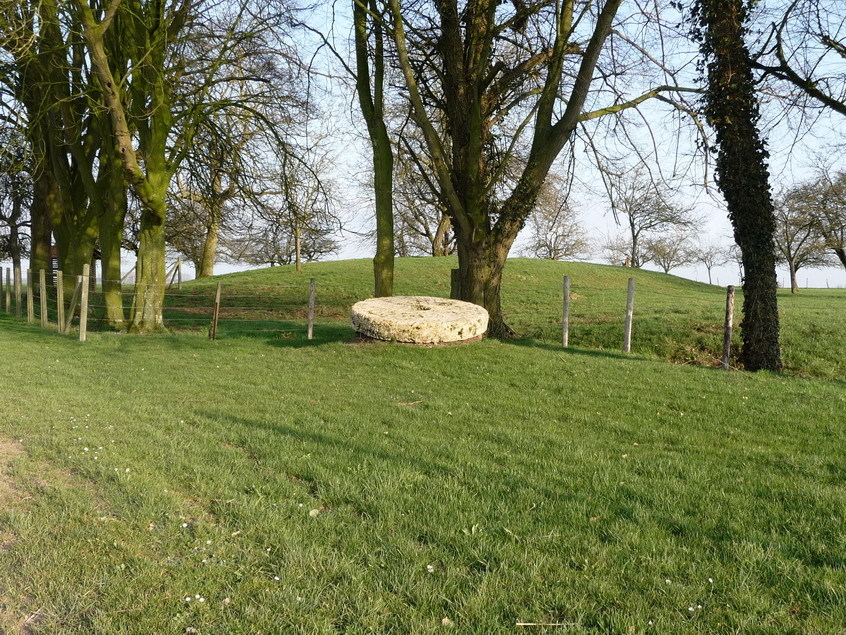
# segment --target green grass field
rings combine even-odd
[[[503,310],[509,323],[522,335],[538,344],[555,346],[561,339],[562,276],[571,276],[571,319],[570,342],[574,347],[617,352],[622,347],[628,276],[635,277],[636,287],[632,350],[635,355],[685,364],[716,366],[722,354],[726,289],[656,272],[593,264],[547,261],[517,258],[510,260],[505,272],[503,288]],[[352,334],[346,327],[351,304],[372,294],[372,272],[370,260],[347,261],[306,264],[303,274],[297,274],[292,267],[278,267],[228,275],[188,285],[173,298],[173,305],[198,303],[209,308],[217,281],[222,281],[225,307],[227,295],[236,295],[228,303],[236,305],[251,304],[257,308],[234,316],[250,320],[222,323],[222,336],[278,336],[280,330],[291,328],[302,331],[309,278],[316,278],[318,293],[317,317],[324,324],[323,338],[338,339]],[[807,289],[794,296],[782,289],[779,296],[785,369],[788,374],[835,379],[846,377],[846,320],[846,289]],[[457,259],[451,258],[406,258],[397,260],[396,294],[449,296],[450,269],[457,266]],[[280,314],[301,320],[296,324],[266,323],[268,306],[278,309]],[[735,327],[740,323],[742,296],[738,289]],[[741,342],[736,327],[734,353]],[[208,319],[201,321],[201,332],[207,331]]]
[[[647,272],[638,272],[633,355],[618,354],[628,271],[620,268],[517,260],[509,266],[503,304],[514,326],[533,337],[509,343],[489,340],[462,347],[418,348],[395,344],[354,344],[342,316],[351,302],[369,293],[368,262],[312,264],[301,277],[317,277],[321,310],[314,342],[297,330],[285,337],[232,324],[212,343],[203,332],[144,337],[92,332],[84,345],[0,314],[0,398],[0,631],[52,633],[199,633],[460,632],[840,633],[846,630],[846,471],[844,412],[842,292],[809,292],[781,298],[788,374],[725,372],[697,365],[720,338],[724,290]],[[450,261],[400,260],[396,292],[446,295]],[[561,274],[574,278],[573,349],[556,345]],[[228,286],[293,285],[294,273],[281,268],[222,277]]]

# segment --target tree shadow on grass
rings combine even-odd
[[[15,317],[14,314],[10,315],[4,313],[0,313],[0,330],[4,333],[15,334],[21,336],[41,336],[45,334],[49,334],[54,336],[67,337],[58,333],[55,324],[51,323],[48,329],[42,328],[39,322],[28,323],[25,317],[19,318]]]
[[[403,449],[392,450],[376,447],[370,443],[359,443],[351,439],[349,434],[329,434],[306,428],[299,428],[283,423],[273,424],[239,416],[210,411],[197,410],[194,414],[207,419],[226,422],[228,430],[247,429],[257,429],[294,440],[316,445],[311,451],[323,455],[326,451],[346,454],[354,459],[353,463],[361,464],[364,458],[379,460],[389,466],[410,466],[431,479],[456,479],[466,484],[468,490],[473,490],[479,477],[478,466],[469,465],[462,457],[430,452],[425,460]],[[510,470],[507,476],[508,481],[512,487],[532,490],[551,500],[581,498],[575,491],[556,489],[549,477],[542,477]],[[499,467],[490,472],[492,476],[500,473]],[[374,466],[373,471],[378,472],[378,468]]]
[[[503,343],[516,346],[523,348],[533,348],[568,355],[585,356],[589,357],[622,360],[651,361],[646,358],[633,354],[628,354],[595,349],[586,349],[570,347],[564,347],[560,344],[556,344],[531,338],[517,338],[519,339],[503,340]]]
[[[288,348],[304,348],[340,342],[347,342],[354,338],[355,333],[351,327],[345,323],[331,324],[315,324],[313,330],[313,336],[311,340],[307,340],[307,327],[301,323],[291,323],[291,327],[287,329],[283,328],[273,334],[265,343],[275,347]],[[266,332],[262,334],[266,337]]]
[[[199,416],[212,420],[225,421],[230,429],[257,429],[295,440],[305,442],[358,457],[376,458],[387,463],[393,463],[411,465],[426,474],[456,475],[456,464],[439,460],[434,457],[430,460],[422,460],[400,451],[395,452],[352,441],[349,436],[333,435],[305,428],[299,428],[282,423],[267,423],[248,418],[211,411],[196,411]]]

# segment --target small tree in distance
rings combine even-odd
[[[775,201],[775,210],[776,230],[774,236],[778,259],[787,265],[789,271],[791,292],[795,294],[799,291],[797,272],[802,268],[810,268],[824,266],[831,261],[826,252],[826,244],[815,223],[814,218],[802,194],[802,187],[781,194]]]
[[[644,246],[645,262],[651,262],[659,266],[665,274],[675,268],[693,262],[695,258],[695,253],[692,247],[690,234],[682,231],[677,231],[664,235],[652,237],[646,240]]]
[[[649,261],[646,243],[669,231],[679,232],[695,228],[699,223],[691,208],[679,204],[673,200],[668,189],[659,187],[641,166],[617,178],[612,185],[615,216],[625,228],[626,237],[622,239],[609,239],[603,247],[614,263],[627,262],[630,267],[639,268]]]
[[[523,250],[523,254],[531,257],[556,260],[576,260],[588,257],[591,252],[590,240],[578,217],[577,213],[570,204],[566,185],[560,177],[550,176],[542,188],[535,206],[528,219],[528,223],[531,234],[529,242]]]
[[[712,276],[712,269],[725,264],[731,260],[731,256],[729,249],[717,243],[710,241],[705,241],[693,250],[693,261],[703,264],[705,266],[708,276],[708,283],[713,285]]]
[[[827,170],[821,170],[816,181],[801,185],[793,190],[794,199],[804,205],[813,219],[817,231],[823,238],[826,248],[831,249],[845,269],[846,267],[846,170],[832,174]]]

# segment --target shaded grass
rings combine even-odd
[[[388,344],[346,345],[344,326],[318,342],[231,336],[214,343],[192,335],[137,338],[95,333],[84,346],[0,316],[0,346],[16,366],[5,370],[0,434],[22,441],[27,454],[13,459],[12,473],[23,500],[0,511],[0,528],[16,536],[14,547],[0,554],[0,585],[7,614],[25,615],[44,609],[43,632],[180,632],[189,626],[211,633],[288,632],[431,632],[447,617],[460,633],[510,632],[517,621],[561,623],[578,632],[841,632],[846,625],[846,518],[843,414],[846,392],[843,383],[721,372],[584,349],[561,350],[540,340],[425,349]]]

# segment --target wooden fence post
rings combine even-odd
[[[81,279],[80,319],[79,336],[79,342],[85,342],[87,338],[87,319],[88,309],[89,287],[89,279],[90,265],[86,263],[83,267],[83,273]]]
[[[316,285],[316,280],[311,277],[310,282],[308,316],[307,339],[310,340],[313,338],[314,311],[315,307]]]
[[[57,309],[57,329],[59,333],[64,333],[65,312],[64,301],[63,274],[61,270],[56,270],[56,287]]]
[[[66,319],[64,330],[65,333],[69,333],[71,328],[73,316],[80,298],[82,280],[82,276],[77,276],[76,284],[74,290],[68,309]]]
[[[27,269],[27,274],[27,322],[31,324],[34,320],[33,276],[31,269]]]
[[[46,273],[44,269],[39,269],[39,286],[40,308],[40,313],[41,327],[47,329],[49,322],[48,317]]]
[[[733,324],[734,304],[735,287],[730,284],[727,288],[725,323],[722,360],[722,368],[726,370],[730,368],[729,362],[731,346],[732,328]]]
[[[11,268],[6,268],[6,289],[5,293],[6,311],[7,315],[11,313]]]
[[[623,353],[630,353],[633,311],[634,297],[634,277],[628,279],[628,291],[626,311],[625,329],[624,334]]]
[[[177,289],[181,291],[182,279],[182,264],[181,259],[177,259]]]
[[[173,286],[177,275],[177,263],[174,263],[171,267],[166,269],[165,276],[166,288],[168,289]],[[167,280],[169,276],[169,281]]]
[[[563,302],[562,325],[562,346],[566,348],[569,344],[569,321],[570,287],[570,277],[566,274],[563,278]]]
[[[222,283],[218,282],[216,292],[211,328],[209,334],[210,339],[216,340],[217,330],[218,324],[220,303],[221,291],[221,284]]]
[[[136,269],[136,266],[134,266],[121,278],[120,283],[124,283],[130,275],[134,273]]]

